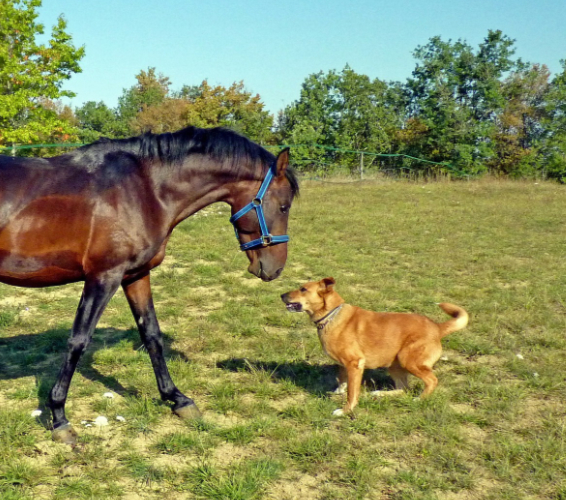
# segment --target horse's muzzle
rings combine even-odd
[[[264,267],[260,261],[252,262],[248,268],[248,272],[261,279],[262,281],[267,282],[271,281],[279,277],[283,270],[283,266],[279,268],[272,272]]]
[[[263,281],[268,282],[274,280],[280,276],[283,270],[283,267],[282,267],[277,270],[276,270],[274,274],[270,275],[266,274],[261,268],[260,276],[259,276]]]

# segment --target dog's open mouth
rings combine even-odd
[[[302,310],[302,304],[298,303],[287,303],[286,306],[287,310],[291,312],[301,312]]]

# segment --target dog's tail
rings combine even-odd
[[[468,323],[469,317],[468,313],[462,308],[453,304],[447,303],[440,303],[439,306],[445,312],[454,318],[450,320],[439,324],[441,338],[442,338],[454,332],[462,329],[466,327]]]

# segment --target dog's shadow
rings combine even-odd
[[[262,372],[268,375],[271,380],[277,383],[284,381],[290,382],[312,394],[319,397],[324,396],[337,388],[338,366],[329,364],[321,365],[310,364],[304,361],[297,361],[285,363],[268,362],[243,358],[230,358],[225,360],[217,362],[217,367],[232,372]],[[370,391],[395,388],[393,381],[384,369],[369,369],[364,372],[363,383]]]
[[[0,338],[0,380],[15,380],[26,377],[34,377],[36,386],[39,408],[45,409],[49,393],[56,379],[63,361],[68,349],[69,329],[58,328],[45,331],[41,333]],[[97,370],[95,366],[95,354],[98,350],[115,346],[122,342],[132,343],[133,349],[138,349],[142,346],[137,329],[129,329],[125,330],[110,328],[97,328],[94,334],[92,341],[78,363],[76,371],[88,380],[100,383],[106,388],[120,395],[140,396],[138,390],[134,387],[125,387],[113,376],[106,375]],[[173,356],[188,360],[181,352],[170,350],[170,339],[164,334],[164,345],[167,359]],[[49,425],[48,421],[43,422],[44,415],[47,420],[50,412],[43,412],[42,421],[45,425]]]

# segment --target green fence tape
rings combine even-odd
[[[312,147],[336,152],[356,154],[361,154],[376,157],[402,157],[425,163],[437,165],[450,169],[451,171],[460,175],[469,177],[470,175],[460,170],[451,164],[444,162],[437,162],[400,153],[379,153],[357,150],[351,150],[315,144],[285,144],[280,146],[267,146],[270,147],[283,148],[287,147],[291,148],[304,147]],[[402,167],[403,169],[412,170],[407,167]]]
[[[465,173],[448,163],[442,162],[437,162],[430,160],[399,153],[378,153],[356,150],[350,150],[334,147],[316,144],[284,144],[282,145],[269,145],[263,147],[270,148],[285,148],[312,147],[335,152],[355,154],[361,154],[376,157],[402,157],[425,163],[437,165],[450,169],[451,171],[460,175],[469,177],[470,174]],[[55,144],[38,144],[26,145],[0,146],[0,150],[20,150],[40,148],[70,148],[84,146],[84,143],[59,143]],[[405,166],[401,168],[405,170],[413,170]],[[329,165],[328,163],[318,162],[314,163]]]

